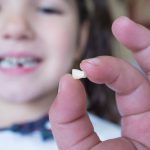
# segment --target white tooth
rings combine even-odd
[[[10,61],[12,59],[9,57],[7,57],[3,60],[6,61]]]
[[[2,61],[6,61],[12,64],[16,65],[18,62],[18,60],[14,57],[10,58],[12,57],[7,57]]]
[[[26,58],[27,61],[34,61],[34,59],[30,57]]]
[[[25,63],[32,60],[30,57],[30,59],[28,58],[21,58],[17,60],[21,63]]]
[[[5,68],[13,68],[18,67],[19,64],[22,64],[22,66],[28,68],[35,67],[37,64],[36,60],[35,62],[34,59],[29,57],[27,58],[19,58],[11,57],[7,57],[2,61],[0,63],[0,67]]]
[[[17,65],[18,61],[16,58],[11,58],[10,61],[12,64]]]
[[[4,61],[1,62],[0,65],[1,68],[14,68],[18,65],[12,63],[9,61],[4,60]]]
[[[72,69],[72,75],[74,79],[77,79],[86,78],[86,76],[85,72],[77,69]]]
[[[27,62],[22,65],[27,68],[29,68],[34,67],[38,64],[35,62]]]

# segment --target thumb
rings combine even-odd
[[[97,135],[95,134],[94,129],[86,112],[86,96],[85,91],[83,86],[79,80],[75,80],[69,75],[67,75],[62,78],[60,82],[58,94],[55,101],[54,102],[51,107],[49,115],[53,133],[56,140],[56,142],[60,150],[72,150],[76,149],[77,150],[90,149],[96,145],[100,143],[100,141]]]

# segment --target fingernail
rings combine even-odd
[[[67,83],[65,82],[68,82],[68,79],[73,77],[69,74],[67,74],[62,77],[61,78],[59,82],[58,93],[63,91],[66,87]]]
[[[87,62],[94,65],[98,65],[100,62],[99,58],[95,57],[97,58],[93,58],[84,60],[82,61],[86,63]]]

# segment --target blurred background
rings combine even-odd
[[[114,20],[118,17],[123,15],[127,16],[137,22],[147,27],[148,28],[150,28],[150,10],[149,8],[150,4],[150,0],[108,0],[109,4],[110,11],[113,19]],[[135,60],[134,60],[132,55],[127,48],[124,47],[120,44],[113,38],[112,37],[113,54],[118,57],[120,57],[126,60],[137,67],[138,67]]]

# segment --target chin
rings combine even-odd
[[[15,103],[25,103],[41,100],[44,98],[48,97],[52,94],[55,89],[53,86],[48,85],[40,86],[43,84],[32,85],[31,83],[30,86],[27,82],[27,84],[22,84],[16,85],[15,83],[14,87],[12,83],[11,86],[9,86],[7,85],[2,88],[1,86],[0,89],[0,101],[3,101]]]
[[[14,103],[25,103],[33,101],[36,99],[38,99],[38,95],[36,94],[31,93],[33,92],[27,92],[29,91],[21,93],[17,92],[12,92],[8,93],[10,92],[5,93],[1,94],[3,93],[0,93],[0,100]]]
[[[6,97],[6,95],[2,95],[1,97],[0,95],[0,99],[4,101],[15,103],[24,103],[28,102],[33,101],[33,97],[27,96],[28,95],[24,96],[18,96],[20,95],[15,96],[11,96],[7,95]]]

